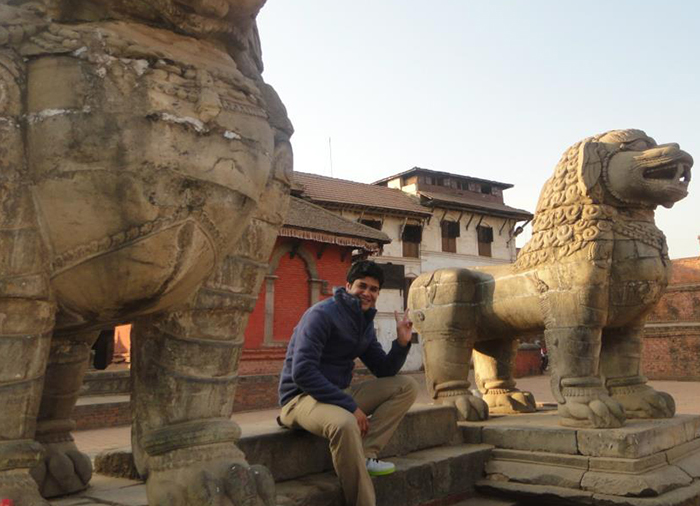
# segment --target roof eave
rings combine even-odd
[[[486,207],[482,207],[477,204],[472,205],[466,204],[462,204],[451,202],[446,202],[433,199],[429,199],[423,204],[432,208],[439,207],[460,211],[464,210],[477,211],[483,214],[507,218],[515,218],[519,221],[531,220],[534,216],[533,214],[527,212],[496,210],[491,209]]]

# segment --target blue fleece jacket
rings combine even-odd
[[[280,405],[284,405],[297,395],[305,392],[320,402],[337,405],[351,412],[356,411],[357,405],[350,395],[342,391],[350,385],[355,360],[358,356],[375,376],[384,377],[396,375],[404,363],[410,348],[410,343],[404,347],[395,340],[389,353],[385,353],[377,340],[373,322],[376,310],[372,309],[362,312],[359,298],[349,294],[343,287],[335,290],[334,297],[317,303],[306,311],[294,331],[288,347],[279,385]]]

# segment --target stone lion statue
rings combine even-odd
[[[513,264],[470,269],[445,269],[421,275],[412,285],[409,298],[412,317],[423,341],[425,371],[429,390],[439,402],[455,405],[466,420],[484,420],[491,413],[531,412],[536,408],[532,394],[518,390],[512,374],[517,344],[513,336],[543,331],[552,362],[552,391],[557,401],[561,423],[566,426],[604,428],[621,426],[626,418],[661,418],[674,416],[675,404],[671,395],[651,389],[640,370],[644,318],[665,290],[671,269],[664,235],[654,224],[654,209],[659,205],[669,207],[686,196],[693,159],[676,144],[659,144],[640,130],[615,130],[583,140],[567,149],[541,192],[533,224],[533,235]],[[476,380],[482,399],[469,391],[468,365],[473,352]]]
[[[243,333],[266,269],[266,263],[286,211],[292,166],[291,125],[276,92],[264,82],[255,17],[265,0],[7,0],[0,2],[0,407],[0,498],[13,499],[15,506],[48,505],[43,498],[67,494],[86,488],[92,472],[89,458],[78,450],[71,436],[71,414],[88,362],[91,346],[102,328],[133,321],[132,441],[138,470],[146,478],[149,505],[272,505],[275,487],[266,469],[248,465],[236,442],[241,430],[230,420]]]

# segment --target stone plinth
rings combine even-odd
[[[659,420],[629,420],[624,427],[617,429],[574,429],[560,426],[555,412],[495,418],[485,422],[460,422],[466,440],[493,445],[494,449],[486,468],[486,478],[478,483],[482,491],[521,498],[536,496],[541,504],[622,505],[637,506],[650,505],[679,506],[700,505],[700,415],[679,415],[671,419]]]

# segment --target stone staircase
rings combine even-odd
[[[396,464],[396,472],[391,475],[373,478],[377,495],[377,504],[381,506],[515,506],[514,501],[479,497],[475,492],[475,484],[483,478],[485,466],[490,457],[492,446],[485,444],[469,444],[464,442],[463,432],[458,426],[454,408],[426,405],[416,405],[410,410],[380,457],[389,459]],[[264,464],[272,473],[277,484],[277,505],[282,506],[343,506],[341,487],[334,473],[326,441],[307,432],[279,428],[274,420],[252,426],[242,425],[243,435],[239,444],[251,464]],[[99,454],[95,460],[96,472],[122,478],[132,473],[129,449],[123,449]],[[94,492],[87,490],[83,496],[98,499]]]

